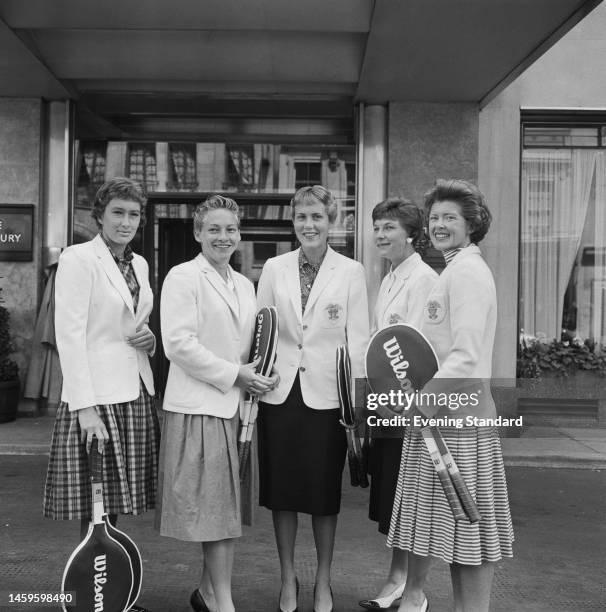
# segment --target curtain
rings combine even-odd
[[[522,268],[521,326],[525,333],[550,339],[559,338],[561,334],[564,298],[579,250],[595,173],[597,151],[593,150],[573,149],[528,149],[523,152],[522,175],[521,253]]]
[[[595,298],[592,307],[593,319],[591,323],[591,337],[606,345],[606,151],[599,151],[596,155],[596,179],[595,196],[596,206],[594,230],[594,241],[595,251],[593,293]]]

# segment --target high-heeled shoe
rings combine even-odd
[[[331,596],[331,607],[329,611],[329,612],[333,612],[334,606],[334,598],[332,588],[330,585],[329,588]],[[314,596],[314,603],[313,612],[317,612],[315,606],[315,600],[316,586],[318,586],[314,584],[313,594]]]
[[[195,589],[192,593],[190,597],[190,604],[194,611],[195,612],[210,612],[210,611],[198,589]]]
[[[297,577],[295,577],[296,593],[296,606],[294,610],[291,612],[298,612],[298,600],[300,585]],[[281,607],[280,602],[281,590],[280,593],[277,609],[277,612],[284,612]]]
[[[368,610],[386,610],[395,605],[402,596],[406,585],[406,580],[404,583],[394,589],[391,594],[380,598],[361,600],[358,602],[360,606]]]

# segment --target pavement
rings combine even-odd
[[[589,469],[606,469],[606,427],[537,426],[533,425],[519,428],[503,428],[501,441],[506,466],[526,467]],[[20,417],[12,422],[0,424],[0,455],[33,455],[48,454],[54,421],[54,417]]]
[[[606,492],[606,429],[562,427],[522,427],[517,437],[502,437],[515,536],[514,557],[497,563],[490,612],[586,612],[606,610],[606,584],[603,580],[606,554],[606,524],[603,511]],[[78,525],[74,522],[43,519],[41,503],[53,417],[19,418],[14,422],[0,424],[0,612],[43,612],[57,608],[8,604],[9,593],[58,591],[64,566],[78,540]],[[385,575],[391,555],[375,525],[367,519],[368,490],[350,487],[346,468],[344,476],[342,510],[339,517],[332,576],[336,612],[360,611],[356,601],[375,595]],[[199,544],[181,542],[156,534],[153,510],[140,517],[121,517],[119,525],[137,542],[142,553],[144,580],[139,603],[154,612],[190,612],[189,597],[199,578],[201,552]],[[279,569],[270,512],[260,508],[254,526],[246,528],[237,544],[233,582],[234,601],[238,612],[275,612],[279,586]],[[301,585],[299,612],[312,612],[315,553],[309,516],[300,515],[295,564]],[[448,565],[434,559],[427,581],[426,590],[431,612],[452,612],[452,595]]]

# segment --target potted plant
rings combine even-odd
[[[549,339],[521,334],[517,363],[517,378],[524,378],[540,379],[543,375],[561,377],[565,378],[583,372],[591,372],[603,377],[606,375],[606,352],[603,347],[588,339],[584,340],[563,332],[561,339]]]
[[[10,354],[15,351],[11,341],[9,326],[9,313],[5,307],[0,306],[0,423],[12,421],[16,418],[20,392],[20,385],[18,375],[18,365],[10,358]]]
[[[560,399],[572,398],[580,400],[596,400],[602,396],[604,384],[603,380],[606,375],[606,351],[604,347],[588,339],[583,339],[564,331],[560,339],[549,339],[541,335],[533,336],[522,333],[518,349],[517,370],[518,388],[522,394],[530,397]]]

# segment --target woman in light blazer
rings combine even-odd
[[[424,403],[417,408],[424,415],[458,420],[463,426],[440,426],[444,438],[477,504],[482,519],[474,524],[464,520],[456,523],[436,476],[420,432],[408,427],[404,438],[401,464],[387,545],[408,551],[408,577],[399,612],[426,611],[428,602],[422,589],[432,556],[438,557],[449,563],[454,595],[454,609],[458,612],[484,612],[488,610],[495,562],[512,555],[513,534],[503,462],[498,433],[495,427],[467,423],[467,418],[491,419],[497,415],[490,389],[493,347],[496,325],[496,291],[492,273],[484,261],[477,245],[487,233],[492,218],[479,188],[463,180],[437,180],[435,187],[426,195],[425,205],[431,242],[444,255],[447,265],[428,297],[423,310],[422,331],[435,350],[439,364],[438,372],[422,391],[429,394],[449,393],[449,406]]]
[[[280,385],[264,397],[259,410],[260,504],[272,510],[276,538],[281,567],[281,588],[277,609],[286,612],[297,610],[298,583],[294,569],[294,551],[299,511],[311,515],[318,560],[314,591],[314,611],[321,612],[332,610],[333,601],[330,586],[330,571],[338,513],[340,509],[341,481],[346,449],[345,433],[339,422],[336,374],[336,348],[347,343],[351,359],[352,379],[364,377],[363,359],[369,335],[367,299],[364,270],[360,264],[333,251],[328,245],[329,224],[336,218],[336,208],[332,195],[323,186],[300,188],[290,201],[294,230],[302,248],[268,260],[263,269],[258,288],[258,307],[273,305],[278,309],[279,335],[276,367],[281,377]]]
[[[149,358],[155,348],[155,337],[147,325],[153,302],[146,260],[131,251],[129,244],[144,221],[146,199],[140,184],[125,178],[115,178],[104,184],[95,195],[92,214],[99,228],[99,235],[87,243],[67,247],[60,257],[55,286],[55,323],[56,339],[63,377],[62,401],[58,409],[52,438],[44,501],[44,516],[56,519],[80,519],[83,535],[91,516],[90,485],[87,453],[95,436],[104,447],[103,460],[104,507],[115,525],[117,514],[139,514],[155,506],[159,430],[153,400],[154,390]],[[134,605],[133,610],[145,610]]]
[[[424,216],[420,208],[410,201],[402,198],[390,198],[374,206],[372,213],[375,244],[380,255],[391,263],[390,270],[381,283],[374,312],[373,331],[395,324],[409,324],[420,330],[423,315],[423,309],[428,295],[438,279],[438,274],[423,262],[417,250],[424,247]],[[373,428],[369,463],[371,479],[369,511],[369,519],[378,522],[378,531],[384,535],[388,534],[401,457],[403,432],[400,428]],[[407,552],[393,547],[390,570],[386,581],[375,598],[359,601],[361,607],[371,610],[388,609],[401,598],[406,583],[407,567]]]
[[[190,604],[195,611],[207,612],[207,603],[217,612],[233,612],[231,582],[235,539],[242,534],[241,523],[242,506],[239,477],[237,442],[240,402],[244,391],[259,396],[277,384],[277,376],[270,378],[255,374],[255,363],[247,364],[257,309],[253,284],[229,266],[229,260],[240,242],[238,206],[232,199],[214,194],[196,208],[194,215],[194,234],[203,251],[192,260],[172,268],[164,281],[161,298],[161,323],[163,346],[170,365],[163,406],[164,414],[160,455],[159,496],[156,524],[163,536],[202,543],[203,555],[201,584],[191,595]]]

